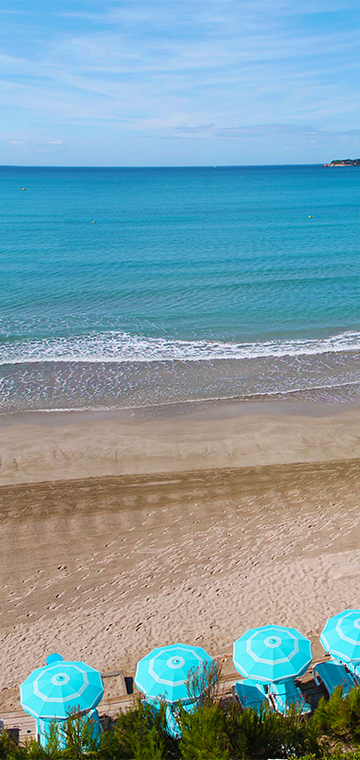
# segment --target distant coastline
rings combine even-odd
[[[322,165],[325,167],[333,167],[354,166],[360,166],[360,160],[359,158],[357,159],[346,159],[334,160],[329,163]]]

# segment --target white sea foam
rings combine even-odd
[[[282,339],[259,342],[228,342],[201,340],[188,341],[136,336],[123,332],[111,332],[81,337],[57,338],[11,342],[6,341],[0,345],[0,365],[13,365],[33,363],[75,362],[90,363],[122,363],[179,361],[185,362],[194,361],[240,360],[273,357],[292,357],[360,350],[360,331],[348,331],[331,337],[288,340]]]

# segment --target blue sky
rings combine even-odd
[[[172,165],[315,163],[338,157],[360,157],[360,60],[359,49],[360,3],[354,0],[143,0],[0,0],[0,163],[41,165]]]

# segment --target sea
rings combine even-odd
[[[360,167],[326,168],[316,165],[177,168],[86,168],[0,167],[0,414],[78,410],[142,410],[234,399],[239,400],[288,399],[320,403],[358,403],[360,396]]]

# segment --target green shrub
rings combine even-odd
[[[224,714],[226,727],[225,731],[230,743],[232,756],[240,759],[245,758],[254,758],[258,759],[271,757],[284,758],[303,755],[307,752],[319,757],[321,753],[314,726],[308,721],[304,721],[296,709],[291,710],[286,717],[265,708],[259,714],[254,710],[250,709],[242,710],[241,706],[235,702],[228,702]]]
[[[214,660],[209,663],[207,661],[204,666],[200,671],[194,668],[189,671],[187,683],[187,690],[189,698],[194,702],[198,702],[202,705],[210,705],[214,703],[218,695],[219,685],[219,680],[221,672],[221,668],[215,660]]]
[[[360,760],[360,750],[353,751],[345,750],[347,751],[342,751],[337,748],[328,748],[328,750],[324,752],[322,756],[322,760]],[[296,760],[316,760],[316,756],[313,754],[306,754]],[[294,760],[291,757],[290,760]]]
[[[0,737],[0,760],[56,760],[55,755],[50,753],[39,745],[38,742],[33,739],[28,740],[22,745],[18,745],[11,741],[7,731],[5,731]]]
[[[138,701],[134,708],[125,713],[120,713],[117,718],[113,733],[107,732],[103,735],[100,745],[100,755],[107,760],[128,760],[161,760],[164,756],[165,736],[165,707],[161,706],[159,711],[155,711],[143,701]]]
[[[99,737],[94,735],[94,722],[93,718],[79,717],[75,715],[70,715],[68,719],[60,726],[59,731],[65,743],[65,747],[62,752],[60,750],[60,756],[69,760],[83,760],[83,758],[95,758],[98,756],[99,742]],[[52,726],[47,748],[51,758],[59,756],[59,744],[57,737],[56,724],[52,735]]]
[[[119,715],[112,730],[107,730],[94,739],[92,720],[71,716],[61,728],[55,724],[51,727],[46,749],[31,740],[21,747],[14,744],[6,732],[0,736],[0,760],[95,760],[266,760],[271,757],[304,760],[360,760],[360,687],[355,687],[345,699],[339,688],[328,702],[322,699],[312,718],[302,718],[295,708],[284,717],[265,708],[260,714],[251,709],[243,710],[237,702],[230,700],[219,702],[216,698],[216,680],[210,672],[202,675],[203,680],[200,685],[202,696],[195,711],[191,715],[179,706],[179,718],[183,738],[179,741],[171,739],[166,730],[165,704],[156,711],[143,701],[137,701],[129,711]],[[198,694],[199,681],[194,680],[192,695]],[[64,749],[62,739],[66,735]]]
[[[336,689],[327,703],[324,698],[321,699],[318,707],[313,716],[313,722],[319,734],[347,743],[358,745],[360,744],[360,686],[355,686],[346,698],[342,696],[342,687]]]
[[[209,704],[201,707],[191,714],[181,711],[181,717],[182,739],[180,742],[181,758],[184,760],[227,760],[230,758],[229,749],[229,743],[225,731],[224,717],[223,712],[218,704]]]

